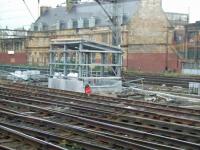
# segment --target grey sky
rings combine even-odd
[[[23,2],[23,0],[0,0],[0,7],[1,5],[0,14],[0,28],[5,28],[6,26],[9,28],[15,28],[25,26],[27,29],[33,21],[34,22],[33,18],[31,16],[25,6]],[[171,12],[190,13],[190,22],[194,22],[198,20],[200,20],[200,11],[199,6],[200,1],[198,0],[163,0],[163,10]],[[31,10],[35,19],[37,19],[38,15],[38,7],[37,0],[25,0],[27,4]],[[51,6],[55,7],[58,4],[65,2],[65,0],[40,0],[42,6],[43,5]]]

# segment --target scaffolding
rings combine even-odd
[[[0,29],[0,52],[7,53],[9,52],[7,51],[11,51],[18,52],[25,51],[26,40],[28,33],[28,31],[24,30],[18,30],[4,29]]]
[[[89,84],[91,86],[93,93],[100,92],[110,92],[108,91],[116,92],[121,91],[122,85],[121,77],[122,61],[122,52],[121,48],[116,47],[90,41],[80,39],[74,40],[57,39],[51,41],[50,51],[50,62],[49,64],[50,68],[49,87],[54,88],[72,91],[84,92],[84,87]]]

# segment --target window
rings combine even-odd
[[[90,17],[89,22],[89,27],[95,27],[96,23],[95,25],[95,19],[96,21],[95,17]]]
[[[38,31],[38,26],[34,26],[34,31]]]
[[[188,16],[187,15],[183,15],[182,17],[182,21],[183,21],[187,22],[188,20]]]
[[[194,43],[195,41],[195,37],[196,33],[194,32],[189,32],[188,35],[188,39],[189,43]]]
[[[84,19],[84,20],[83,24],[84,28],[88,28],[89,26],[89,19]]]
[[[188,50],[188,58],[190,59],[194,59],[194,50]]]
[[[65,23],[61,23],[60,28],[61,29],[65,29]]]
[[[48,30],[48,26],[46,25],[43,26],[43,31],[47,31]]]
[[[108,43],[108,34],[106,33],[102,33],[101,38],[102,36],[102,42],[104,43]]]
[[[67,26],[69,29],[73,28],[73,21],[70,19],[69,18],[67,25]]]
[[[73,28],[78,28],[78,21],[77,20],[73,20]]]
[[[12,50],[12,45],[9,41],[5,43],[5,47],[6,51],[8,50]]]
[[[101,19],[99,18],[95,18],[95,26],[98,25],[100,25],[101,21]]]
[[[122,18],[122,24],[126,24],[128,21],[128,15],[126,14],[124,14]]]
[[[22,42],[18,41],[17,40],[14,44],[14,50],[17,51],[21,51],[22,49]]]

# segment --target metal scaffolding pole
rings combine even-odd
[[[67,45],[65,43],[64,48],[64,75],[66,78],[67,74],[67,64],[66,66],[67,62]]]
[[[105,64],[106,63],[105,60],[106,54],[105,53],[101,53],[101,64]],[[106,67],[102,66],[101,69],[101,75],[103,78],[104,74],[104,68]]]
[[[53,75],[54,70],[53,72],[53,67],[52,62],[53,64],[54,60],[53,56],[54,58],[53,54],[54,56],[52,46],[50,44],[50,76],[54,76]]]
[[[78,74],[79,78],[82,77],[82,65],[81,67],[82,61],[82,52],[81,52],[83,48],[83,46],[81,42],[79,45],[79,55],[78,53],[79,57],[79,69]]]

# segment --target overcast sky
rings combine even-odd
[[[0,28],[5,28],[6,26],[9,28],[14,28],[26,26],[24,27],[28,28],[33,21],[34,23],[34,19],[38,19],[37,18],[39,14],[38,7],[38,3],[37,5],[38,0],[25,0],[30,10],[33,15],[33,18],[30,14],[22,0],[0,0],[0,7],[1,5],[0,14]],[[198,20],[200,20],[200,0],[163,0],[163,8],[165,11],[172,12],[186,13],[190,13],[190,22],[194,22]],[[65,0],[40,0],[40,4],[42,5],[51,6],[55,7],[58,4],[65,2]]]

